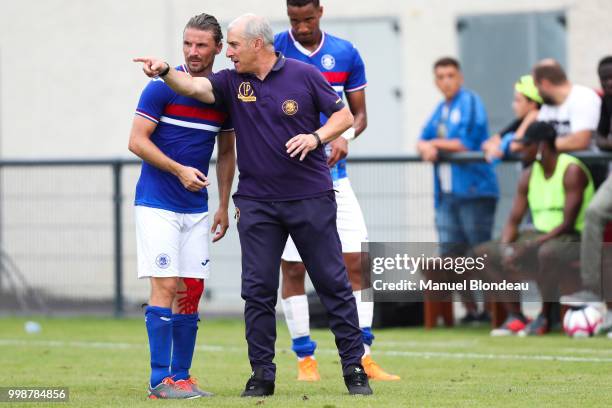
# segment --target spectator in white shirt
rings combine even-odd
[[[561,152],[595,149],[592,139],[593,132],[597,129],[600,113],[601,99],[594,90],[580,85],[572,84],[568,79],[562,67],[556,60],[546,59],[537,63],[533,69],[533,75],[536,86],[544,102],[538,114],[538,120],[550,123],[557,130],[556,149]]]

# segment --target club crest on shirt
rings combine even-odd
[[[450,118],[450,122],[454,124],[458,124],[460,122],[461,118],[461,112],[458,110],[460,109],[454,109],[451,111]]]
[[[335,66],[335,59],[332,55],[328,54],[324,54],[321,58],[321,64],[325,69],[330,70],[334,68]]]
[[[157,266],[162,269],[165,269],[169,267],[171,263],[171,259],[170,256],[164,253],[160,253],[157,257],[155,261]]]
[[[244,102],[252,102],[256,101],[256,96],[254,95],[254,91],[252,86],[250,82],[243,82],[239,85],[238,92],[238,96],[237,94],[238,99],[239,99]]]
[[[296,101],[294,100],[289,99],[289,100],[284,101],[282,105],[282,109],[285,114],[290,116],[295,114],[298,110],[298,105]]]

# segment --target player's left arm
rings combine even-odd
[[[236,167],[235,140],[235,132],[231,130],[229,131],[222,131],[217,137],[217,159],[216,168],[219,199],[219,206],[214,216],[213,223],[211,230],[213,237],[212,241],[215,242],[224,237],[229,227],[229,218],[228,213],[229,199]]]
[[[331,152],[328,158],[328,164],[330,167],[335,165],[340,160],[347,156],[349,147],[348,145],[349,141],[357,137],[364,131],[367,126],[367,114],[366,107],[365,88],[357,91],[346,93],[347,100],[350,111],[354,118],[353,126],[348,129],[339,137],[330,143],[331,148]]]
[[[333,166],[340,160],[345,158],[348,154],[348,142],[359,136],[367,128],[367,118],[365,88],[367,84],[365,69],[365,65],[357,48],[353,47],[351,51],[352,55],[352,61],[349,75],[344,86],[346,98],[351,112],[354,117],[354,122],[353,126],[343,133],[341,138],[338,138],[330,143],[331,151],[328,160],[328,166]]]
[[[349,108],[354,117],[354,121],[353,128],[355,132],[355,138],[359,136],[367,127],[367,118],[366,103],[365,88],[360,90],[346,93],[346,96]]]

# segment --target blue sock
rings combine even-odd
[[[172,334],[173,344],[171,370],[171,374],[175,381],[181,380],[189,378],[189,370],[191,366],[196,341],[196,337],[198,329],[198,313],[193,314],[172,314]]]
[[[292,350],[296,353],[299,358],[301,358],[313,355],[316,348],[316,342],[312,341],[309,335],[293,339],[292,340]]]
[[[170,375],[169,369],[170,365],[172,342],[172,313],[170,308],[166,308],[154,306],[147,306],[145,313],[145,322],[149,339],[150,357],[151,372],[150,383],[151,387],[155,387],[161,383],[163,379]]]
[[[375,337],[372,333],[371,328],[372,327],[363,327],[365,328],[361,328],[363,341],[365,345],[371,346]]]

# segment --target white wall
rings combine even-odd
[[[198,0],[45,0],[0,1],[1,104],[0,111],[1,140],[0,153],[3,157],[84,157],[127,156],[126,143],[134,108],[140,91],[147,80],[130,58],[142,54],[159,55],[173,61],[180,61],[181,28],[190,16],[205,11],[215,15],[225,23],[243,12],[256,12],[276,21],[285,19],[285,0],[212,0],[205,2]],[[566,9],[568,13],[569,74],[574,81],[597,87],[595,67],[600,56],[610,53],[612,34],[607,21],[612,13],[612,1],[602,0],[384,0],[377,1],[324,0],[326,16],[336,18],[379,16],[400,16],[403,36],[404,98],[404,125],[394,137],[401,137],[406,151],[412,150],[419,129],[439,97],[431,81],[431,63],[442,54],[457,55],[455,20],[459,14],[516,12]]]
[[[134,108],[141,89],[148,81],[130,58],[139,55],[157,55],[176,62],[182,59],[180,49],[182,28],[189,17],[204,11],[215,15],[225,24],[237,15],[250,11],[265,15],[272,21],[286,21],[284,0],[197,0],[22,0],[18,1],[0,0],[0,156],[4,158],[79,157],[129,156],[126,146]],[[4,172],[2,181],[8,200],[4,205],[6,247],[31,282],[71,282],[71,289],[82,295],[108,296],[112,289],[112,248],[110,244],[110,174],[105,170],[78,170],[84,174],[64,174],[62,170],[39,169],[28,171],[14,169]],[[327,18],[399,17],[401,23],[403,47],[397,50],[403,69],[403,126],[385,137],[400,138],[405,152],[411,151],[423,122],[439,98],[431,79],[431,64],[443,54],[457,55],[455,23],[457,16],[467,14],[567,10],[569,75],[574,81],[594,87],[598,85],[594,67],[600,57],[611,52],[612,34],[606,19],[612,14],[612,0],[381,0],[377,1],[323,0]],[[356,168],[351,171],[373,239],[434,241],[430,169],[424,166],[407,169],[405,174],[395,171],[392,178],[380,168]],[[240,306],[235,297],[239,287],[238,247],[235,234],[231,232],[229,236],[211,250],[221,266],[210,287],[221,295],[212,302],[220,307]],[[125,287],[128,297],[145,299],[147,292],[146,282],[135,281],[134,239],[130,232],[125,237]],[[395,196],[383,203],[372,180],[378,178],[400,183],[396,190],[409,199],[407,220],[401,221],[394,215],[405,212]],[[126,207],[131,207],[130,192],[138,171],[131,169],[125,179]],[[131,213],[126,210],[124,230],[133,232]],[[32,244],[40,251],[39,257],[32,257]],[[389,210],[388,217],[376,215]]]

